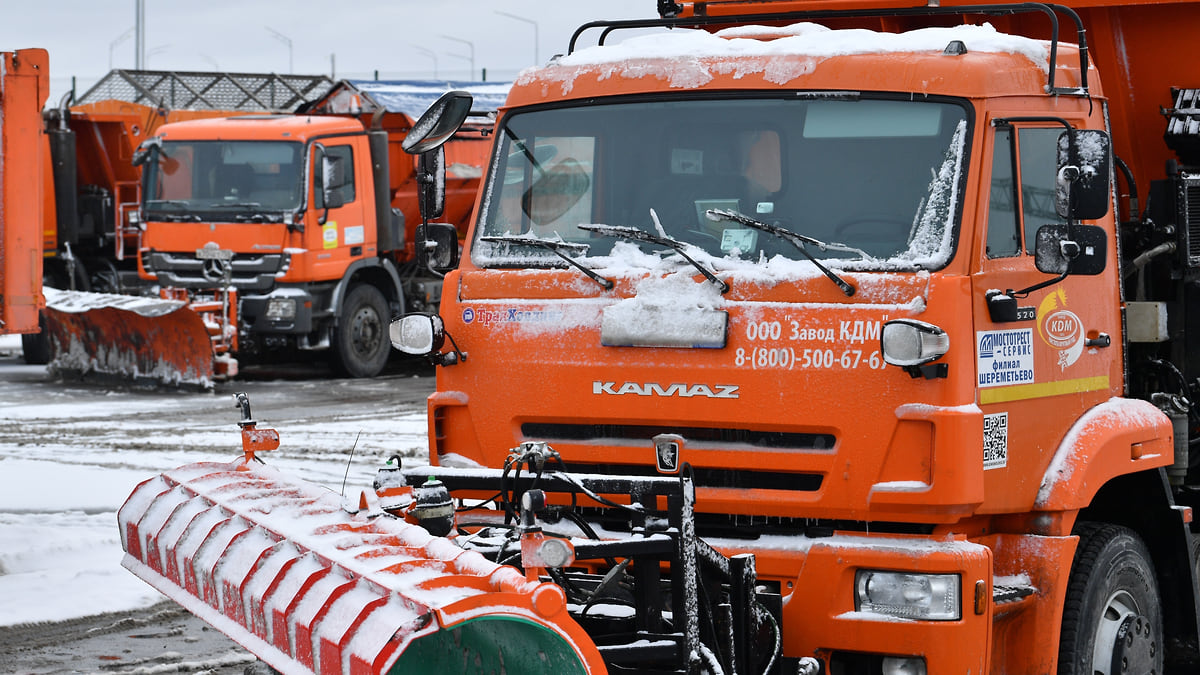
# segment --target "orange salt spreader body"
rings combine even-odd
[[[906,7],[877,2],[661,2],[657,19],[587,23],[572,37],[566,53],[518,78],[496,120],[494,147],[459,264],[447,273],[438,313],[409,314],[391,326],[393,344],[439,365],[437,389],[428,402],[430,457],[388,463],[358,517],[416,527],[564,593],[566,616],[553,615],[557,633],[579,649],[550,650],[590,672],[831,674],[1191,673],[1200,661],[1194,522],[1200,464],[1189,449],[1200,435],[1198,330],[1200,157],[1200,82],[1186,55],[1200,22],[1197,3],[964,4]],[[471,672],[502,667],[471,642],[452,667]],[[428,612],[434,643],[453,644],[454,620]],[[457,242],[434,245],[432,255],[451,268]],[[203,595],[144,574],[188,602]],[[452,661],[429,658],[410,672],[444,670]],[[365,533],[338,541],[349,548],[375,540]],[[306,631],[320,613],[293,612]],[[135,572],[150,558],[128,547]],[[143,525],[122,515],[123,532]]]
[[[33,333],[38,330],[38,311],[44,304],[41,289],[42,268],[39,247],[41,202],[27,197],[38,192],[41,163],[41,110],[49,91],[48,53],[42,49],[27,49],[0,53],[0,192],[0,334]]]

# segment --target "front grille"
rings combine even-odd
[[[161,286],[196,289],[208,289],[220,287],[224,281],[217,261],[199,259],[193,254],[150,251],[145,258],[146,267],[155,273]],[[241,292],[255,292],[272,290],[276,276],[286,271],[290,258],[285,254],[235,254],[230,261],[232,268],[231,283]]]
[[[724,467],[718,468],[706,468],[691,466],[694,485],[699,488],[780,490],[798,492],[814,492],[820,489],[824,477],[819,474],[812,474],[732,469]],[[569,472],[600,474],[610,476],[662,476],[653,465],[603,463],[589,463],[571,461],[566,464]]]
[[[832,450],[836,441],[832,434],[812,433],[801,433],[725,428],[685,427],[660,425],[592,424],[526,423],[520,428],[526,440],[589,442],[597,443],[616,441],[645,441],[648,445],[654,436],[664,433],[678,434],[690,443],[749,446],[755,448],[806,450]]]
[[[1192,174],[1182,174],[1180,179],[1179,196],[1179,216],[1186,237],[1187,263],[1190,268],[1200,266],[1200,175]]]

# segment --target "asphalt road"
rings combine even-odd
[[[319,438],[304,435],[302,430],[329,427],[345,419],[366,420],[375,415],[421,414],[434,387],[433,368],[411,360],[395,359],[382,377],[366,380],[333,379],[325,366],[317,363],[247,369],[238,380],[219,384],[209,393],[131,390],[58,381],[39,369],[27,366],[13,353],[0,353],[0,400],[46,402],[48,410],[70,410],[75,406],[98,406],[118,395],[124,413],[150,430],[143,438],[132,438],[134,433],[81,422],[78,415],[64,413],[63,420],[39,419],[36,430],[20,419],[0,419],[0,446],[20,445],[33,451],[42,443],[70,447],[100,448],[109,443],[155,451],[170,450],[165,444],[185,443],[188,429],[231,429],[230,444],[236,443],[237,412],[232,403],[232,392],[245,390],[250,396],[255,418],[268,421],[286,437]],[[99,673],[117,675],[176,673],[241,674],[256,661],[252,655],[173,603],[164,602],[147,609],[113,613],[62,622],[0,628],[0,673],[33,674],[70,673]],[[161,442],[153,431],[167,426],[179,433]]]

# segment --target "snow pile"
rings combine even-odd
[[[46,287],[43,291],[48,307],[60,311],[70,313],[80,313],[103,308],[114,308],[133,312],[144,317],[159,317],[170,313],[185,305],[183,301],[161,299],[156,297],[149,297],[59,290]]]
[[[677,88],[692,88],[706,85],[717,74],[738,78],[757,73],[770,82],[782,85],[812,71],[821,60],[838,56],[874,53],[920,53],[941,52],[952,40],[962,41],[970,52],[1009,53],[1024,56],[1045,72],[1048,68],[1048,44],[1043,41],[999,33],[991,24],[928,28],[902,33],[889,33],[858,29],[833,30],[813,23],[800,23],[788,27],[740,26],[712,34],[697,30],[676,30],[669,33],[633,37],[619,44],[586,48],[559,59],[546,68],[526,70],[517,80],[518,86],[546,80],[561,82],[564,93],[570,91],[574,78],[583,73],[595,74],[600,80],[616,76],[631,78],[654,76]]]
[[[18,386],[15,381],[45,370],[41,367],[7,365],[0,381],[0,599],[0,626],[61,620],[144,607],[163,600],[163,596],[119,565],[123,556],[115,514],[137,484],[162,471],[200,460],[232,459],[240,455],[236,410],[228,397],[202,393],[126,393],[57,385],[30,399],[28,385]],[[281,449],[263,455],[264,462],[339,493],[348,473],[347,494],[370,488],[377,467],[390,455],[422,456],[427,446],[425,413],[405,413],[384,402],[354,411],[310,410],[307,419],[279,419],[269,412],[272,399],[289,398],[305,388],[354,387],[358,384],[325,382],[257,384],[262,393],[254,395],[256,417],[282,433]],[[228,410],[228,424],[188,422],[187,414],[206,409]],[[351,465],[347,464],[351,448],[356,448]]]
[[[726,332],[727,314],[716,309],[724,304],[719,287],[711,282],[697,282],[685,273],[663,277],[649,276],[639,282],[634,296],[622,300],[604,309],[601,330],[603,343],[607,345],[723,347]]]

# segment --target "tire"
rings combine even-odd
[[[1154,569],[1147,549],[1137,534],[1125,527],[1096,523],[1081,523],[1075,528],[1080,540],[1074,559],[1066,596],[1061,634],[1058,675],[1163,674],[1164,644],[1162,610]]]
[[[375,286],[359,285],[352,288],[345,298],[334,333],[333,347],[334,353],[334,366],[344,375],[357,378],[373,377],[379,374],[386,364],[390,353],[390,342],[388,336],[388,304],[382,293]]]
[[[47,365],[51,358],[51,348],[49,338],[46,331],[44,316],[39,313],[39,332],[35,334],[25,334],[21,336],[24,362],[29,365]]]
[[[46,330],[44,313],[39,313],[39,333],[22,335],[23,360],[29,365],[47,365],[53,357],[52,348],[48,334]],[[43,269],[43,286],[56,289],[69,289],[73,286],[70,281],[71,276],[65,263],[58,259],[45,261]],[[81,263],[75,266],[76,289],[88,290],[89,284]]]

